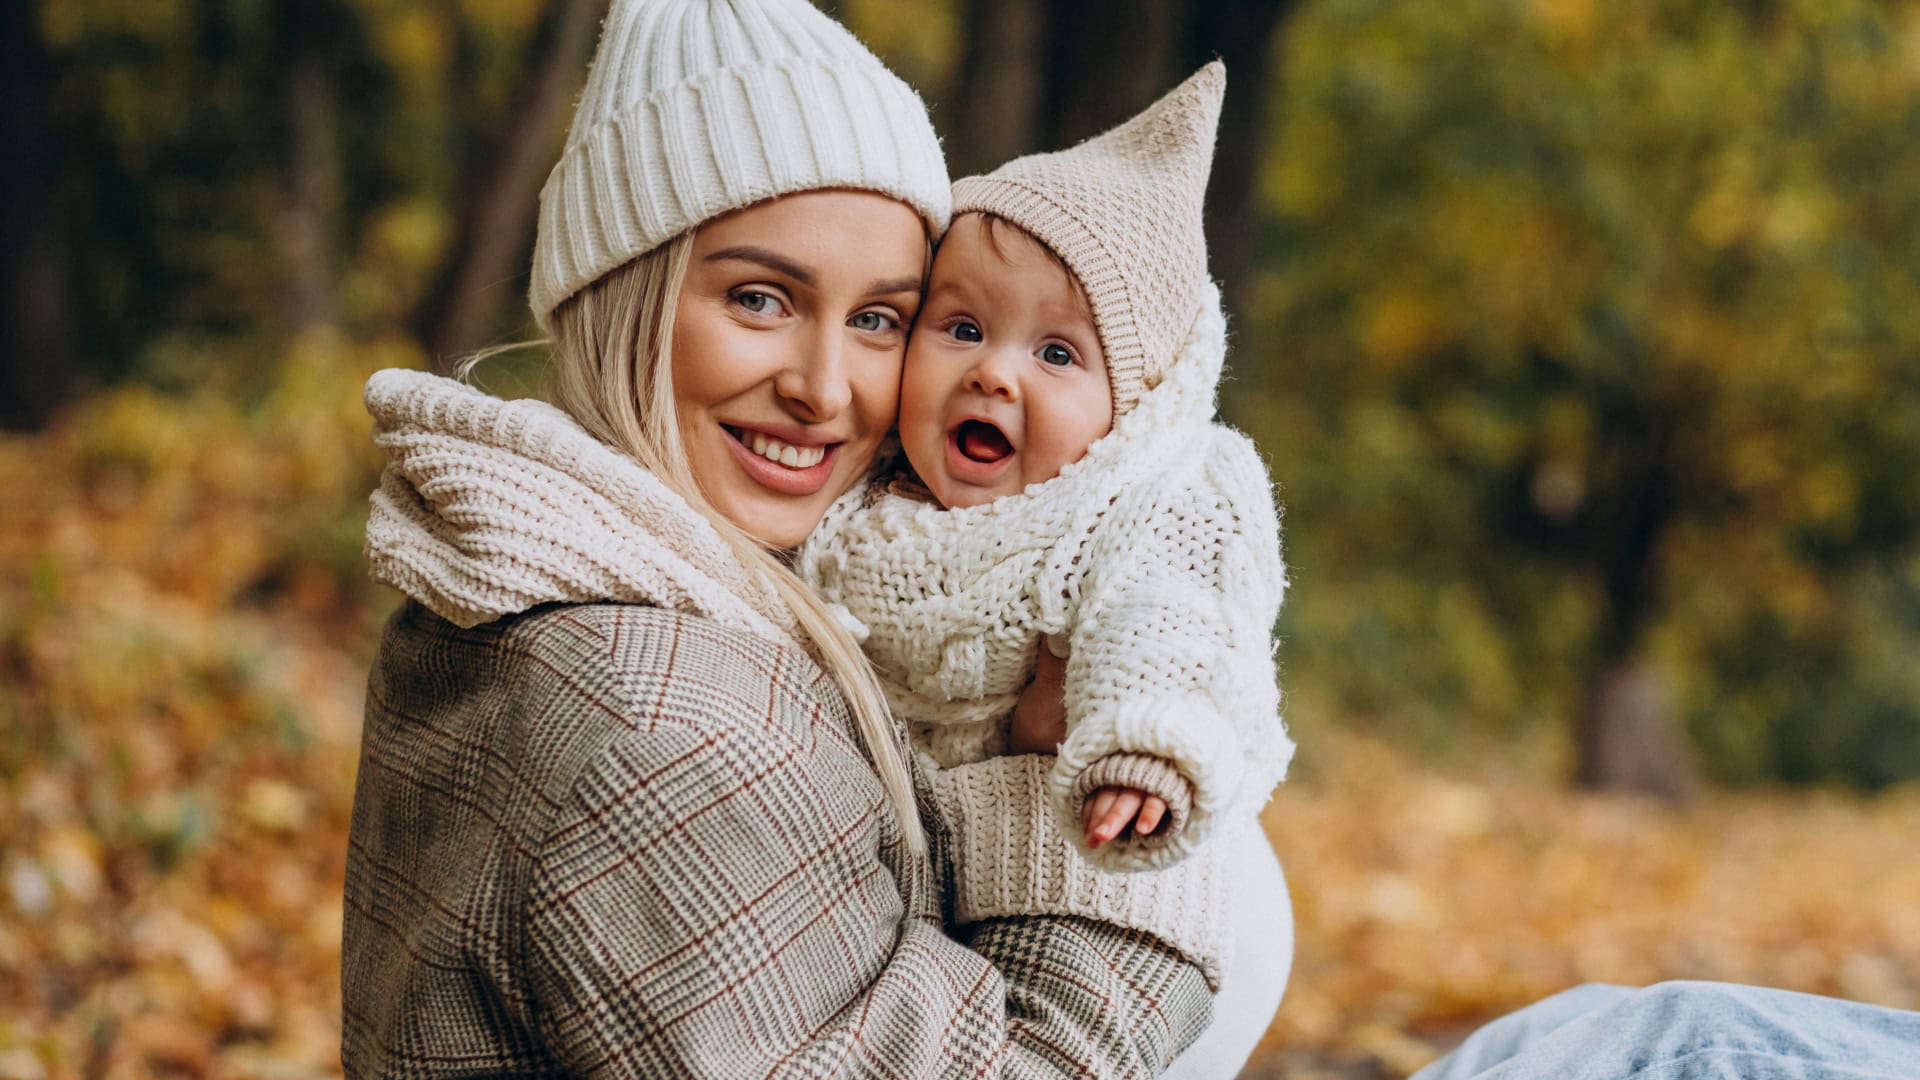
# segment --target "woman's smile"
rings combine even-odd
[[[809,496],[817,493],[830,479],[843,440],[826,441],[817,434],[786,428],[769,429],[723,424],[730,448],[741,467],[752,480],[780,494],[794,496]]]

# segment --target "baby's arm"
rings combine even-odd
[[[1082,784],[1092,781],[1114,786],[1100,786],[1081,804],[1082,843],[1089,849],[1096,849],[1130,831],[1133,838],[1155,835],[1164,825],[1172,831],[1185,816],[1191,800],[1187,783],[1176,771],[1158,759],[1142,755],[1118,754],[1105,757],[1082,775]],[[1020,696],[1009,727],[1008,752],[1054,754],[1066,737],[1065,710],[1066,661],[1044,643],[1038,647],[1035,674]],[[1157,790],[1136,786],[1120,786],[1126,782],[1157,784]],[[1178,815],[1170,811],[1169,800],[1179,809]]]
[[[1135,833],[1085,854],[1109,869],[1148,869],[1176,861],[1207,838],[1217,814],[1255,805],[1281,773],[1292,749],[1279,719],[1270,636],[1284,586],[1276,519],[1263,465],[1242,436],[1222,432],[1210,445],[1196,446],[1192,471],[1122,494],[1086,553],[1089,568],[1070,638],[1066,692],[1068,736],[1061,746],[1052,783],[1063,825],[1078,835],[1099,789],[1120,787],[1188,795],[1186,806],[1170,804],[1166,822],[1152,834]]]

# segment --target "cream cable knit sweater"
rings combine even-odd
[[[800,554],[801,574],[857,621],[898,716],[907,723],[916,746],[945,768],[1003,752],[1007,719],[1033,671],[1036,641],[1044,637],[1068,645],[1067,732],[1050,781],[1061,831],[1079,841],[1078,804],[1093,787],[1131,781],[1112,765],[1144,754],[1170,762],[1191,788],[1186,820],[1154,836],[1080,853],[1105,870],[1165,868],[1200,846],[1222,815],[1251,816],[1283,776],[1293,748],[1280,719],[1270,634],[1285,588],[1278,521],[1265,468],[1248,438],[1211,420],[1226,345],[1217,292],[1212,287],[1166,378],[1060,476],[980,507],[950,510],[892,493],[886,476],[838,501]]]
[[[395,368],[371,376],[364,397],[375,422],[375,441],[390,458],[372,500],[365,545],[373,579],[400,590],[458,626],[471,627],[548,602],[640,602],[701,615],[783,645],[798,647],[798,628],[771,590],[747,573],[708,522],[650,473],[591,436],[560,410],[535,400],[503,401],[447,378]]]

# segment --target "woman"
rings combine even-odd
[[[1046,834],[1045,758],[1001,758],[927,779],[913,772],[855,644],[769,552],[794,546],[868,464],[893,421],[906,330],[917,308],[930,237],[946,224],[948,190],[938,147],[919,100],[843,30],[801,0],[748,2],[615,2],[563,156],[543,194],[532,294],[533,310],[554,340],[555,407],[496,400],[424,373],[381,372],[366,393],[390,465],[375,496],[367,543],[374,575],[410,598],[388,625],[371,675],[346,886],[343,1061],[349,1074],[524,1072],[678,1076],[1155,1074],[1206,1024],[1210,1001],[1198,966],[1150,937],[1047,912],[1046,897],[1013,897],[995,867],[1029,863]],[[967,890],[988,890],[1031,916],[991,920],[947,936],[940,913]]]

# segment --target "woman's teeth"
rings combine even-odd
[[[825,457],[826,447],[797,447],[754,431],[742,431],[742,441],[756,454],[789,468],[809,468],[819,463]]]

